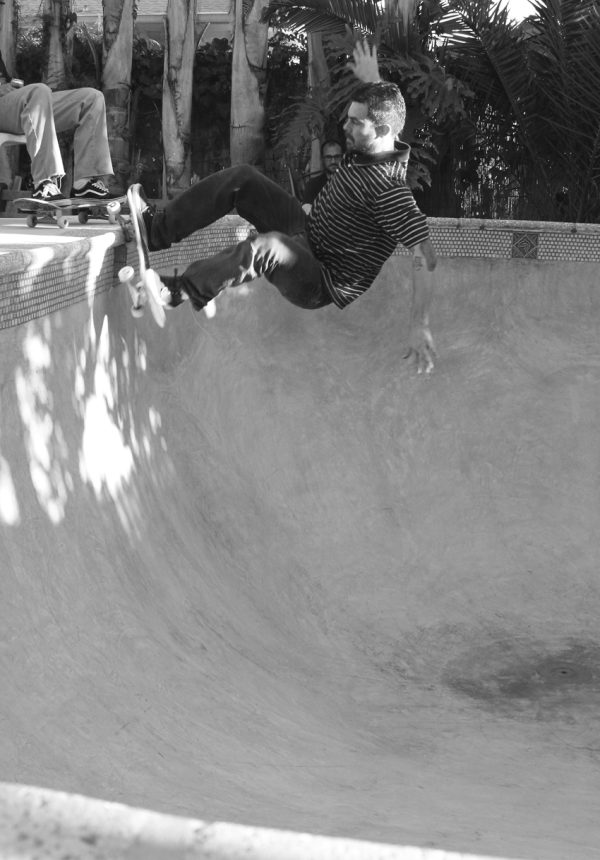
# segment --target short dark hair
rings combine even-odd
[[[320,151],[323,156],[325,147],[332,146],[339,147],[343,154],[343,147],[340,141],[335,139],[325,139],[321,144]]]
[[[395,136],[400,135],[403,131],[406,119],[406,105],[400,89],[395,83],[380,81],[360,84],[354,92],[352,97],[353,101],[367,105],[369,118],[377,125],[388,124]]]

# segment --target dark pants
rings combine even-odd
[[[255,227],[258,233],[214,256],[191,263],[181,277],[181,285],[196,309],[202,308],[227,286],[236,286],[262,276],[272,283],[287,300],[300,307],[309,309],[323,307],[332,301],[322,281],[320,265],[310,248],[306,234],[306,217],[299,201],[253,167],[243,165],[218,172],[197,183],[168,203],[164,211],[158,211],[153,220],[149,241],[151,251],[166,248],[214,222],[234,210]]]

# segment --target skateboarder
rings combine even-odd
[[[363,82],[354,93],[344,126],[347,153],[341,166],[317,198],[310,214],[306,216],[298,200],[251,166],[234,167],[207,177],[168,203],[164,211],[156,211],[147,204],[140,185],[129,188],[130,208],[146,251],[164,249],[234,210],[254,226],[258,233],[214,256],[194,262],[178,277],[162,277],[161,301],[172,308],[188,297],[195,309],[200,310],[223,289],[263,276],[288,300],[301,308],[316,309],[333,303],[342,309],[363,295],[399,242],[413,250],[413,277],[412,302],[407,356],[414,357],[419,372],[433,370],[435,351],[428,319],[436,260],[425,219],[404,181],[410,148],[397,140],[405,121],[405,104],[397,85],[378,80],[376,54],[361,45],[354,51],[353,71]]]
[[[104,200],[110,198],[110,192],[102,178],[113,174],[107,135],[105,104],[102,92],[88,87],[71,90],[53,92],[46,85],[39,83],[22,86],[20,81],[13,81],[0,55],[0,131],[25,135],[27,148],[31,161],[31,171],[34,184],[33,198],[48,202],[64,199],[59,186],[65,172],[56,133],[74,130],[74,178],[70,196],[75,198]]]

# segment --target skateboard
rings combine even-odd
[[[146,245],[141,235],[136,217],[132,215],[131,222],[133,227],[138,259],[139,276],[136,280],[135,268],[129,265],[120,269],[118,276],[119,282],[127,286],[132,300],[131,311],[132,315],[137,318],[143,316],[145,308],[149,306],[152,315],[157,325],[162,328],[165,324],[166,316],[165,308],[160,299],[161,282],[159,276],[149,265],[149,259]],[[130,207],[132,212],[134,207]]]
[[[122,223],[122,205],[127,203],[127,197],[124,195],[119,197],[104,201],[89,199],[74,198],[75,204],[72,208],[77,214],[79,223],[84,224],[91,218],[103,220],[108,220],[111,224]]]
[[[122,204],[126,202],[127,198],[123,196],[106,200],[99,200],[80,198],[69,198],[52,201],[45,201],[34,198],[19,198],[14,201],[18,213],[25,214],[28,227],[34,228],[40,221],[55,222],[60,229],[67,229],[70,224],[68,214],[77,214],[79,223],[84,224],[91,218],[99,218],[121,226],[125,223],[121,215]]]

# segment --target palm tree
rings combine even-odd
[[[74,30],[73,25],[76,19],[72,12],[71,0],[43,0],[43,24],[45,51],[44,66],[42,75],[43,81],[54,91],[66,89],[71,65],[72,45]]]
[[[235,20],[233,44],[230,149],[231,162],[233,165],[245,163],[264,166],[265,156],[265,136],[264,131],[265,117],[264,94],[265,89],[268,45],[268,25],[264,18],[264,13],[268,0],[235,0]]]
[[[168,0],[167,12],[163,84],[163,146],[165,166],[167,196],[189,187],[191,174],[191,125],[194,57],[196,41],[195,32],[196,4],[195,0]]]
[[[17,34],[17,20],[15,4],[14,0],[5,0],[0,6],[0,49],[4,62],[11,74],[15,72],[16,38]]]
[[[102,87],[106,101],[108,137],[114,171],[113,190],[117,193],[122,193],[128,182],[130,171],[130,155],[129,130],[134,9],[133,0],[103,0],[103,46]]]
[[[496,127],[496,140],[486,145],[490,158],[502,157],[518,180],[522,199],[520,214],[534,218],[575,221],[596,221],[600,215],[600,14],[597,0],[533,0],[533,15],[520,26],[510,22],[502,10],[490,14],[486,0],[451,0],[455,27],[447,39],[445,58],[475,93],[472,117],[474,130]]]
[[[401,84],[407,103],[407,121],[403,138],[413,146],[413,159],[410,166],[408,180],[413,187],[418,187],[429,180],[428,162],[432,162],[434,146],[433,131],[447,120],[464,114],[464,101],[468,94],[468,90],[436,61],[435,46],[449,0],[390,0],[385,4],[375,0],[363,0],[359,3],[349,0],[271,0],[264,15],[279,27],[324,32],[323,40],[331,75],[332,86],[329,92],[310,90],[305,101],[283,117],[280,135],[280,147],[291,152],[298,143],[320,133],[328,117],[339,118],[355,87],[356,80],[346,69],[346,59],[351,54],[355,37],[368,37],[378,42],[380,65],[386,77]]]
[[[319,31],[313,31],[308,34],[308,89],[318,101],[322,101],[331,88],[331,77],[327,63],[326,53],[323,42],[323,33]],[[320,139],[323,135],[324,129],[318,127],[313,130],[314,135],[311,146],[310,173],[316,172],[322,169]]]

